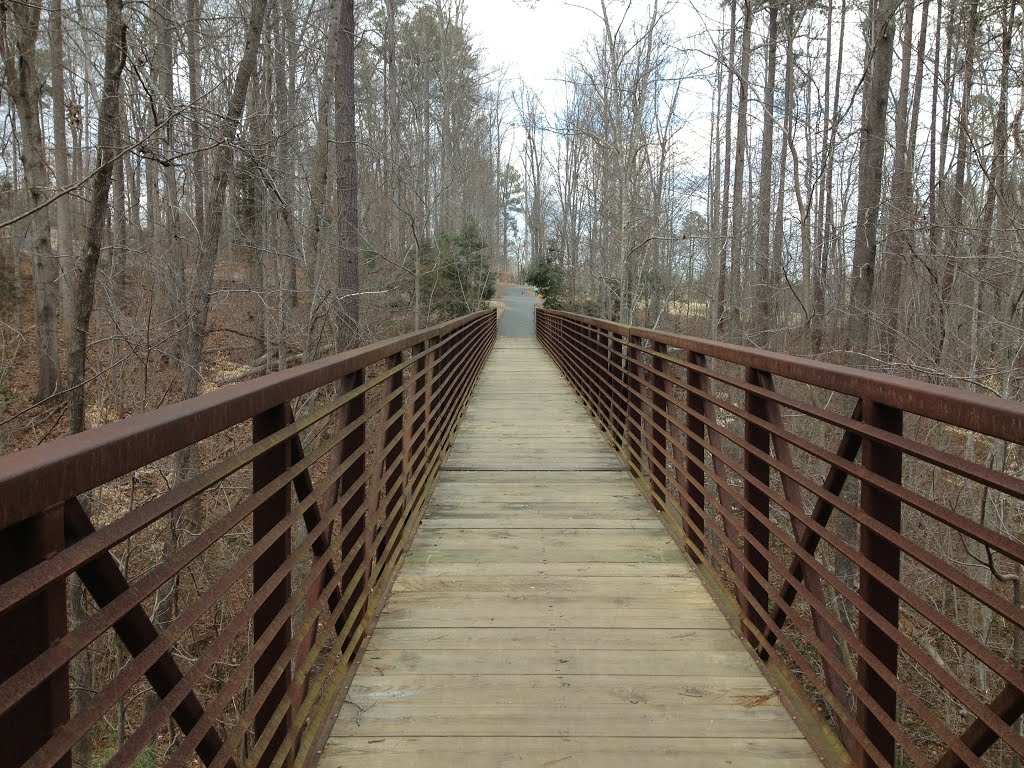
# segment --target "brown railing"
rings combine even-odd
[[[71,765],[71,756],[110,768],[145,764],[192,765],[196,755],[206,766],[309,766],[315,761],[402,556],[415,529],[496,332],[495,313],[488,311],[207,394],[0,459],[0,764],[14,766]]]
[[[1024,750],[1020,719],[1024,709],[1022,577],[1024,558],[1023,406],[1019,403],[890,376],[541,309],[537,317],[537,335],[585,403],[745,639],[774,678],[789,683],[789,695],[826,716],[856,766],[1019,766]]]

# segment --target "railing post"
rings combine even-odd
[[[901,551],[899,546],[884,535],[861,525],[860,530],[860,551],[867,560],[898,582],[900,578]],[[867,515],[895,533],[901,532],[902,507],[900,498],[865,481],[861,483],[861,507]],[[865,437],[862,449],[863,468],[897,484],[902,484],[902,453],[899,449],[871,437]],[[871,619],[862,612],[859,618],[859,637],[867,653],[871,654],[895,677],[898,672],[898,644]],[[897,628],[899,620],[899,597],[890,589],[861,567],[859,593],[863,600],[893,628]],[[897,696],[892,686],[867,664],[862,656],[859,661],[858,678],[868,696],[895,722],[897,714]],[[858,701],[858,724],[885,760],[894,765],[896,760],[895,736],[865,705],[864,701]],[[865,424],[899,435],[903,432],[903,411],[865,399],[862,410]],[[877,762],[863,752],[858,763],[864,768],[875,768]]]
[[[705,529],[705,476],[703,463],[706,453],[700,440],[705,434],[705,426],[697,415],[705,413],[705,400],[699,393],[702,389],[703,377],[695,368],[706,366],[704,355],[691,351],[687,353],[688,366],[686,377],[689,388],[686,399],[689,411],[686,418],[687,432],[685,443],[686,454],[684,459],[685,475],[685,498],[680,499],[682,508],[687,516],[686,535],[688,553],[695,563],[699,561],[705,550],[703,536]],[[677,488],[682,486],[677,477]]]
[[[604,381],[601,356],[600,335],[598,327],[587,325],[587,335],[588,363],[593,381],[592,389],[594,398],[593,410],[600,424],[607,424],[608,416],[606,402],[604,398]]]
[[[651,478],[652,496],[664,515],[668,513],[668,506],[666,502],[668,486],[667,472],[668,460],[668,432],[667,419],[668,401],[666,396],[668,385],[665,377],[667,365],[664,357],[667,353],[667,345],[662,342],[653,342],[652,347],[654,372],[651,383],[652,403],[649,437],[650,444],[649,453],[649,473]]]
[[[261,542],[290,513],[291,485],[287,484],[254,510],[252,520],[252,537],[254,545]],[[252,487],[255,494],[278,477],[291,466],[291,441],[287,439],[255,459],[252,465]],[[284,565],[290,553],[290,531],[285,529],[253,563],[252,574],[254,594],[273,578]],[[253,691],[258,691],[271,676],[291,640],[291,622],[287,620],[253,664]],[[290,575],[285,577],[253,614],[253,639],[257,643],[285,607],[290,595]],[[287,697],[292,681],[291,662],[273,685],[268,696],[257,712],[254,721],[255,741],[260,740],[279,704]],[[252,439],[255,444],[288,426],[288,408],[282,403],[252,418]],[[280,750],[286,749],[288,754],[283,765],[291,765],[293,749],[283,745],[292,720],[290,711],[267,742],[258,763],[261,768],[272,763]]]
[[[385,423],[392,422],[381,433],[378,455],[380,484],[377,493],[379,500],[377,518],[374,522],[372,538],[376,538],[378,527],[382,537],[373,554],[375,564],[385,554],[385,550],[403,513],[404,501],[401,487],[404,481],[406,434],[404,428],[405,408],[403,387],[404,371],[400,370],[388,377],[383,396],[392,398],[385,409],[383,416]],[[403,361],[403,352],[398,352],[388,357],[386,364],[388,369],[400,366]],[[397,463],[402,465],[397,471],[393,469]],[[386,447],[393,441],[397,442],[390,448]],[[372,583],[377,583],[371,572]],[[404,436],[396,441],[399,435]]]
[[[370,548],[366,546],[367,539],[372,539],[373,533],[366,515],[366,477],[365,422],[361,422],[340,441],[340,454],[343,461],[358,454],[358,458],[341,475],[338,495],[340,499],[358,483],[358,487],[341,507],[338,526],[343,529],[353,517],[359,517],[340,547],[342,560],[355,548],[362,547],[363,557],[355,557],[341,579],[344,590],[353,583],[357,584],[339,621],[338,630],[356,613],[351,630],[352,637],[359,633],[360,625],[367,613],[371,590],[370,573]],[[365,394],[360,394],[347,402],[343,407],[339,427],[343,430],[361,419],[365,413]],[[342,389],[346,394],[360,387],[365,383],[365,370],[361,369],[342,378]],[[365,594],[366,600],[357,612],[355,606]]]
[[[439,335],[438,337],[428,344],[427,351],[427,367],[425,377],[425,386],[427,430],[428,434],[431,427],[432,417],[435,405],[435,377],[439,359],[438,352],[439,347],[443,348],[446,338]]]
[[[411,349],[411,359],[416,361],[411,367],[411,371],[409,385],[412,389],[412,393],[406,397],[407,412],[404,418],[406,435],[403,441],[407,476],[404,481],[403,496],[403,518],[408,518],[413,507],[412,494],[416,493],[417,479],[422,447],[425,441],[425,436],[416,434],[425,421],[425,404],[427,353],[427,346],[425,342],[420,342]],[[403,552],[408,546],[412,533],[409,529],[409,519],[403,519],[401,548]]]
[[[641,339],[628,333],[623,338],[625,346],[626,372],[623,378],[624,391],[624,400],[626,407],[626,421],[624,427],[627,438],[627,465],[637,477],[641,477],[643,473],[642,446],[642,402],[640,398],[641,380],[639,361]]]
[[[753,507],[760,515],[755,515],[748,507],[744,507],[744,583],[747,594],[739,600],[743,607],[744,635],[748,642],[755,647],[761,643],[765,630],[765,620],[757,605],[766,613],[768,608],[768,592],[757,576],[767,582],[768,576],[768,562],[766,557],[755,545],[755,541],[767,551],[769,547],[769,530],[761,518],[767,519],[770,514],[769,498],[766,492],[749,480],[744,480],[744,497],[749,507]],[[769,463],[748,448],[744,452],[744,468],[749,475],[767,487],[769,486]],[[770,432],[765,428],[754,423],[748,418],[745,423],[745,440],[751,447],[768,454],[770,450]],[[747,390],[745,394],[745,410],[747,414],[763,420],[767,419],[767,408],[763,398]],[[756,368],[746,367],[746,380],[747,384],[760,385],[760,375]]]
[[[5,681],[67,634],[66,581],[62,579],[47,586],[32,598],[0,615],[0,637],[11,640],[0,645],[0,682]],[[25,696],[0,719],[0,736],[5,764],[20,765],[37,752],[69,717],[70,707],[68,670],[66,666]],[[63,503],[0,531],[0,585],[56,554],[64,548]],[[58,765],[67,768],[72,764],[67,755]]]

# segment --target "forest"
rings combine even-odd
[[[142,411],[167,401],[466,312],[490,298],[496,278],[552,283],[547,303],[632,323],[819,356],[1016,398],[1023,282],[1020,259],[1021,7],[1011,2],[732,3],[703,11],[696,34],[682,37],[673,20],[677,4],[601,2],[588,10],[599,30],[565,62],[559,95],[542,99],[527,85],[483,66],[462,0],[297,4],[292,1],[72,5],[53,0],[46,7],[10,2],[3,9],[3,89],[0,292],[0,442],[40,440]]]
[[[733,0],[693,7],[668,0],[590,0],[579,7],[596,31],[565,60],[554,96],[487,64],[469,19],[469,0],[102,0],[1,0],[0,22],[0,453],[11,452],[474,311],[495,300],[500,282],[536,284],[548,307],[823,360],[1021,400],[1024,344],[1024,5],[1011,0]],[[1020,446],[946,434],[942,444],[998,471],[1020,474]],[[964,495],[958,503],[1005,536],[1021,540],[1020,504],[1003,506]],[[1019,597],[1021,573],[1003,580],[991,559],[942,543],[973,577]],[[1021,667],[1023,642],[982,609],[972,626]],[[163,486],[194,474],[198,456],[184,450],[159,470]],[[76,749],[76,765],[92,766],[115,737],[95,734]],[[77,696],[88,699],[87,675],[120,662],[110,651],[77,670]],[[977,691],[987,692],[986,670],[945,658]],[[78,612],[88,610],[80,587],[71,587]],[[522,3],[541,15],[549,0]]]

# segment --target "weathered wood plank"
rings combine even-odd
[[[364,733],[376,737],[401,736],[515,736],[527,733],[532,736],[627,737],[751,738],[785,738],[793,736],[794,724],[780,704],[753,707],[705,705],[697,707],[656,707],[644,705],[594,705],[582,708],[559,706],[550,709],[511,704],[470,707],[460,705],[446,706],[433,703],[418,705],[382,702],[363,710],[350,703],[344,705],[337,724],[354,734]]]
[[[777,701],[777,696],[761,677],[717,677],[713,682],[704,676],[562,675],[509,675],[505,674],[465,675],[398,674],[390,672],[383,676],[362,676],[350,688],[349,699],[364,708],[381,701],[405,702],[419,704],[434,702],[443,705],[484,705],[507,702],[535,706],[550,704],[587,706],[592,705],[640,704],[689,707],[709,705],[732,705],[749,708]]]
[[[708,649],[704,648],[671,651],[579,650],[460,649],[456,650],[433,649],[376,651],[367,653],[362,663],[385,674],[451,674],[600,675],[693,676],[697,675],[762,678],[749,654],[734,642],[729,642],[730,650]]]
[[[730,637],[732,631],[724,629],[690,629],[686,630],[656,629],[553,627],[499,628],[493,627],[475,628],[459,627],[440,630],[436,628],[414,628],[378,627],[370,639],[369,649],[376,650],[431,649],[510,649],[521,650],[556,649],[575,650],[610,650],[621,649],[633,651],[689,650],[733,647]]]
[[[392,766],[407,768],[447,768],[458,765],[500,768],[551,766],[555,768],[621,768],[625,765],[647,768],[734,768],[741,765],[745,768],[815,768],[821,766],[802,739],[732,738],[575,738],[567,736],[545,737],[446,738],[442,737],[397,737],[373,739],[365,736],[330,738],[320,763],[323,768],[358,765],[364,768],[384,768]]]

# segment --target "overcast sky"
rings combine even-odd
[[[601,33],[600,0],[467,0],[468,20],[485,65],[491,68],[507,67],[511,80],[521,78],[536,91],[545,95],[549,101],[558,88],[557,79],[571,53],[581,48],[589,36]],[[679,37],[686,38],[698,32],[704,23],[693,7],[693,0],[674,3],[669,19]],[[631,16],[635,18],[645,17],[650,7],[649,1],[633,0]],[[627,4],[621,0],[609,0],[609,7],[613,22],[619,19]],[[663,9],[667,3],[663,0],[660,4]]]
[[[513,0],[468,0],[468,15],[470,26],[488,68],[507,68],[511,80],[521,78],[532,88],[550,99],[557,90],[556,79],[571,51],[580,48],[588,36],[599,31],[598,19],[579,6],[588,4],[588,0],[573,4],[557,0],[538,0],[534,3],[517,2]],[[597,0],[590,0],[591,6],[598,6]]]
[[[600,0],[466,0],[469,26],[486,69],[507,71],[507,87],[515,89],[520,78],[540,96],[550,116],[564,105],[564,93],[560,79],[574,51],[579,51],[590,37],[601,33]],[[673,5],[668,20],[683,43],[691,42],[709,20],[695,10],[705,0],[660,0],[660,8]],[[698,135],[703,133],[702,120],[711,109],[711,94],[707,85],[696,80],[683,86],[689,97],[684,109],[695,123],[692,128]],[[638,20],[647,17],[651,0],[632,0],[631,17]],[[620,18],[627,4],[624,0],[607,0],[613,24]],[[715,4],[706,4],[716,24],[719,11]],[[698,66],[706,65],[706,61],[693,63]]]

